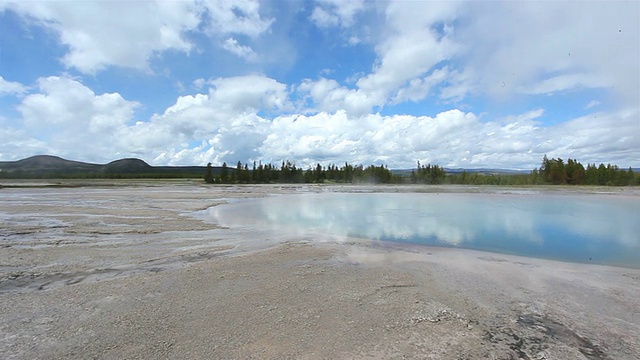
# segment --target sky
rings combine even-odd
[[[543,156],[640,168],[640,1],[372,1],[362,0],[186,1],[0,1],[0,161],[16,160],[39,154],[55,155],[72,160],[101,163],[129,157],[140,158],[153,165],[198,165],[261,161],[276,164],[287,159],[304,168],[317,164],[383,164],[396,169],[414,167],[417,161],[453,168],[487,168],[532,169],[539,166]]]

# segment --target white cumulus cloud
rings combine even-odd
[[[610,162],[623,164],[624,159],[636,158],[640,143],[636,135],[638,110],[595,113],[552,126],[544,126],[538,121],[544,114],[544,108],[501,118],[488,118],[454,108],[429,116],[371,114],[355,116],[344,110],[303,115],[289,112],[292,107],[287,86],[263,75],[250,75],[242,77],[220,78],[205,81],[208,92],[181,96],[163,112],[146,119],[135,120],[135,111],[140,105],[115,93],[97,94],[77,80],[66,77],[48,77],[39,79],[35,91],[25,96],[18,107],[21,118],[10,126],[3,124],[2,131],[11,141],[0,145],[0,154],[31,155],[36,151],[55,154],[79,160],[104,162],[123,157],[135,156],[156,164],[198,164],[261,160],[276,163],[285,160],[291,160],[304,167],[320,162],[324,165],[348,162],[358,164],[386,164],[392,168],[411,168],[417,161],[451,167],[485,167],[500,164],[505,167],[530,169],[538,165],[542,156],[576,158],[584,162]],[[25,149],[16,151],[18,144]]]
[[[27,95],[18,108],[27,126],[31,128],[45,127],[49,128],[58,126],[65,127],[65,129],[76,128],[85,132],[96,134],[114,129],[130,120],[134,110],[139,104],[123,99],[118,93],[109,93],[98,95],[77,81],[66,77],[51,76],[39,79],[37,84],[40,93]]]
[[[22,116],[21,122],[25,130],[29,132],[31,137],[40,141],[45,141],[50,151],[63,155],[75,153],[79,149],[99,159],[112,159],[114,136],[133,119],[134,112],[140,103],[125,100],[119,93],[107,93],[98,95],[76,80],[66,77],[51,76],[46,78],[40,78],[37,82],[38,92],[25,96],[17,109]],[[20,149],[13,149],[20,153]]]

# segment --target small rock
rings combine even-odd
[[[537,353],[535,359],[538,360],[545,360],[550,359],[545,351],[539,351],[541,352]]]

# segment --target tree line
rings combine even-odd
[[[272,164],[253,163],[252,168],[238,161],[235,168],[229,167],[225,161],[216,173],[209,162],[205,176],[205,182],[227,184],[231,183],[250,184],[277,183],[322,183],[326,182],[339,183],[372,183],[376,184],[393,183],[399,183],[403,181],[402,177],[395,175],[384,165],[377,166],[371,165],[367,167],[346,163],[341,168],[335,165],[310,167],[306,170],[296,166],[294,162],[284,160],[279,167]]]
[[[335,165],[323,166],[319,164],[306,170],[290,161],[282,161],[280,166],[255,162],[250,166],[239,161],[234,168],[225,163],[215,169],[208,163],[205,178],[206,183],[227,184],[304,183],[362,183],[385,184],[451,184],[484,185],[596,185],[616,186],[640,185],[640,178],[631,168],[624,170],[615,165],[607,164],[588,164],[586,167],[576,160],[569,158],[566,162],[560,158],[549,159],[545,154],[540,167],[526,174],[504,174],[472,172],[447,173],[443,167],[430,164],[424,165],[418,162],[416,167],[410,171],[394,172],[384,165],[371,165],[367,167],[346,163],[340,167]]]
[[[587,164],[586,167],[577,160],[569,158],[566,162],[561,158],[554,158],[550,159],[545,155],[539,168],[534,168],[529,174],[484,174],[464,172],[447,176],[448,183],[455,184],[484,185],[591,185],[614,186],[627,186],[640,185],[640,174],[636,174],[631,167],[626,170],[610,164]]]
[[[532,171],[546,183],[560,185],[558,184],[579,185],[598,185],[621,186],[639,184],[631,167],[627,170],[621,169],[618,166],[609,164],[605,165],[602,163],[597,166],[589,163],[586,167],[575,159],[569,158],[566,163],[560,158],[556,158],[548,159],[545,154],[540,168]]]

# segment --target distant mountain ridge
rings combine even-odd
[[[207,167],[201,166],[152,166],[140,159],[134,158],[119,159],[105,164],[99,164],[74,161],[51,155],[38,155],[16,161],[6,161],[0,162],[0,178],[86,178],[150,177],[166,178],[175,177],[203,177]]]

